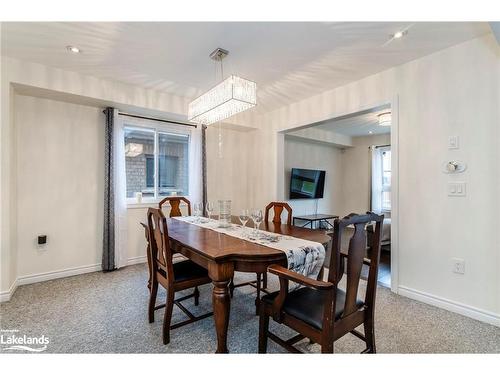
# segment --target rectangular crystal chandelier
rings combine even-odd
[[[224,120],[236,114],[256,106],[256,83],[234,75],[232,75],[213,88],[190,103],[188,109],[188,120],[203,125],[207,125]]]

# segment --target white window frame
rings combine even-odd
[[[190,165],[190,156],[191,152],[189,151],[192,146],[192,132],[189,126],[170,124],[152,120],[130,118],[126,116],[122,116],[123,127],[124,131],[129,129],[133,130],[150,132],[154,133],[154,197],[143,198],[141,203],[137,202],[135,197],[126,197],[128,206],[146,207],[160,202],[164,197],[158,195],[158,165],[159,161],[158,156],[158,142],[159,134],[184,135],[188,135],[188,168]],[[188,185],[189,186],[190,173],[188,169]]]

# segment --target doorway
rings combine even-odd
[[[298,128],[287,130],[284,134],[285,161],[291,158],[285,153],[289,148],[287,142],[303,142],[309,146],[311,153],[320,152],[318,147],[331,147],[337,151],[324,156],[332,159],[332,167],[330,172],[335,174],[334,180],[325,186],[325,195],[329,193],[329,202],[323,202],[323,210],[341,217],[353,212],[358,213],[373,211],[384,215],[383,236],[378,280],[379,284],[396,291],[397,281],[397,205],[397,128],[397,108],[394,102],[369,108]],[[370,252],[368,244],[373,233],[369,226],[368,230],[367,252]],[[361,275],[366,277],[369,270],[365,269]]]

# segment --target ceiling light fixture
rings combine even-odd
[[[242,78],[235,75],[228,76],[224,81],[222,60],[230,53],[222,48],[218,48],[210,54],[210,58],[215,61],[220,62],[222,82],[191,102],[188,107],[188,120],[203,125],[207,125],[224,120],[236,114],[252,108],[256,105],[256,83]]]
[[[392,116],[391,112],[386,112],[378,115],[378,122],[379,126],[391,126],[392,120]]]
[[[66,48],[68,51],[77,54],[75,53],[80,53],[81,51],[80,49],[74,46],[68,45]]]

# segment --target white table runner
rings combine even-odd
[[[325,258],[325,249],[323,245],[319,243],[298,238],[260,230],[257,231],[257,235],[254,235],[254,230],[248,227],[244,227],[240,225],[234,224],[227,228],[219,227],[219,220],[189,216],[184,217],[173,217],[175,219],[192,224],[234,237],[265,246],[285,252],[288,262],[288,269],[313,279],[317,279]]]

